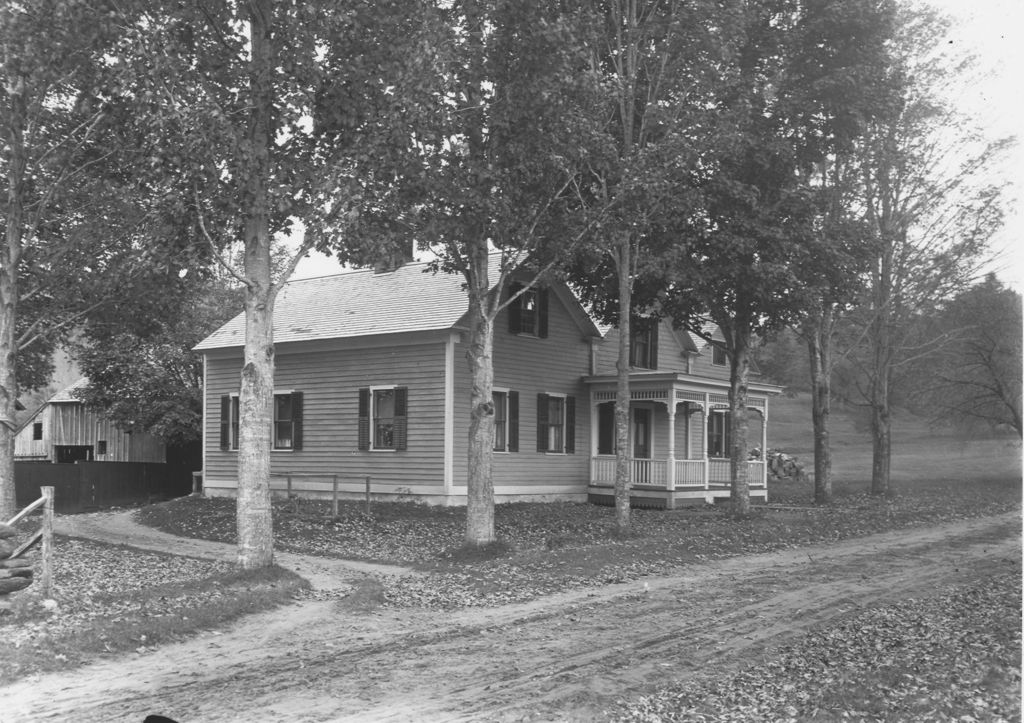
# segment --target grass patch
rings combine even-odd
[[[141,551],[133,548],[58,538],[55,557],[55,599],[59,601],[56,610],[48,610],[30,588],[16,596],[12,608],[0,617],[0,684],[29,674],[66,669],[102,655],[144,650],[157,645],[182,639],[201,631],[219,627],[246,614],[267,610],[291,601],[308,583],[294,573],[275,567],[243,572],[222,564]]]

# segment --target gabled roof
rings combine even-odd
[[[65,388],[59,391],[49,398],[46,403],[66,403],[70,402],[79,403],[82,401],[73,393],[77,390],[85,388],[89,383],[88,377],[82,377]]]
[[[467,298],[462,275],[430,271],[426,262],[406,264],[391,272],[377,273],[370,269],[317,278],[289,282],[281,290],[275,302],[274,321],[274,344],[293,342],[345,338],[422,331],[437,331],[457,327],[467,312]],[[244,346],[244,313],[237,316],[194,347],[197,351]],[[580,324],[591,323],[581,308],[570,311]],[[558,296],[567,303],[579,304],[566,293]],[[496,266],[491,275],[496,279]]]

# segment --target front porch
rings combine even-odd
[[[699,379],[678,372],[633,372],[630,381],[630,441],[631,503],[635,506],[674,508],[680,505],[712,503],[730,496],[731,481],[729,453],[731,442],[728,420],[728,384],[717,380]],[[591,376],[584,380],[590,388],[590,407],[592,423],[591,456],[588,500],[600,504],[613,504],[615,471],[614,416],[615,376]],[[758,448],[761,453],[746,463],[751,500],[767,501],[767,469],[762,457],[767,441],[767,398],[779,390],[771,385],[749,385],[747,406],[750,413],[749,448]]]

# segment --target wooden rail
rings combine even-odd
[[[19,557],[38,541],[42,543],[42,571],[39,582],[43,596],[47,598],[51,597],[52,591],[52,550],[54,503],[54,488],[50,486],[44,486],[40,488],[42,496],[24,508],[7,522],[7,526],[12,526],[39,508],[43,507],[43,517],[41,527],[24,543],[11,553],[7,559],[15,559]]]
[[[300,479],[309,479],[313,478],[324,479],[330,479],[332,483],[332,517],[338,517],[339,485],[339,475],[326,473],[287,473],[273,474],[272,477],[286,478],[286,492],[288,500],[298,500],[298,495],[294,493],[292,484],[293,478]],[[365,513],[370,516],[371,510],[371,489],[372,483],[371,476],[367,475],[364,478],[365,498]]]

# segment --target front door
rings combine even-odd
[[[633,482],[646,485],[650,480],[651,434],[651,410],[644,408],[633,408],[633,465],[634,469]]]

